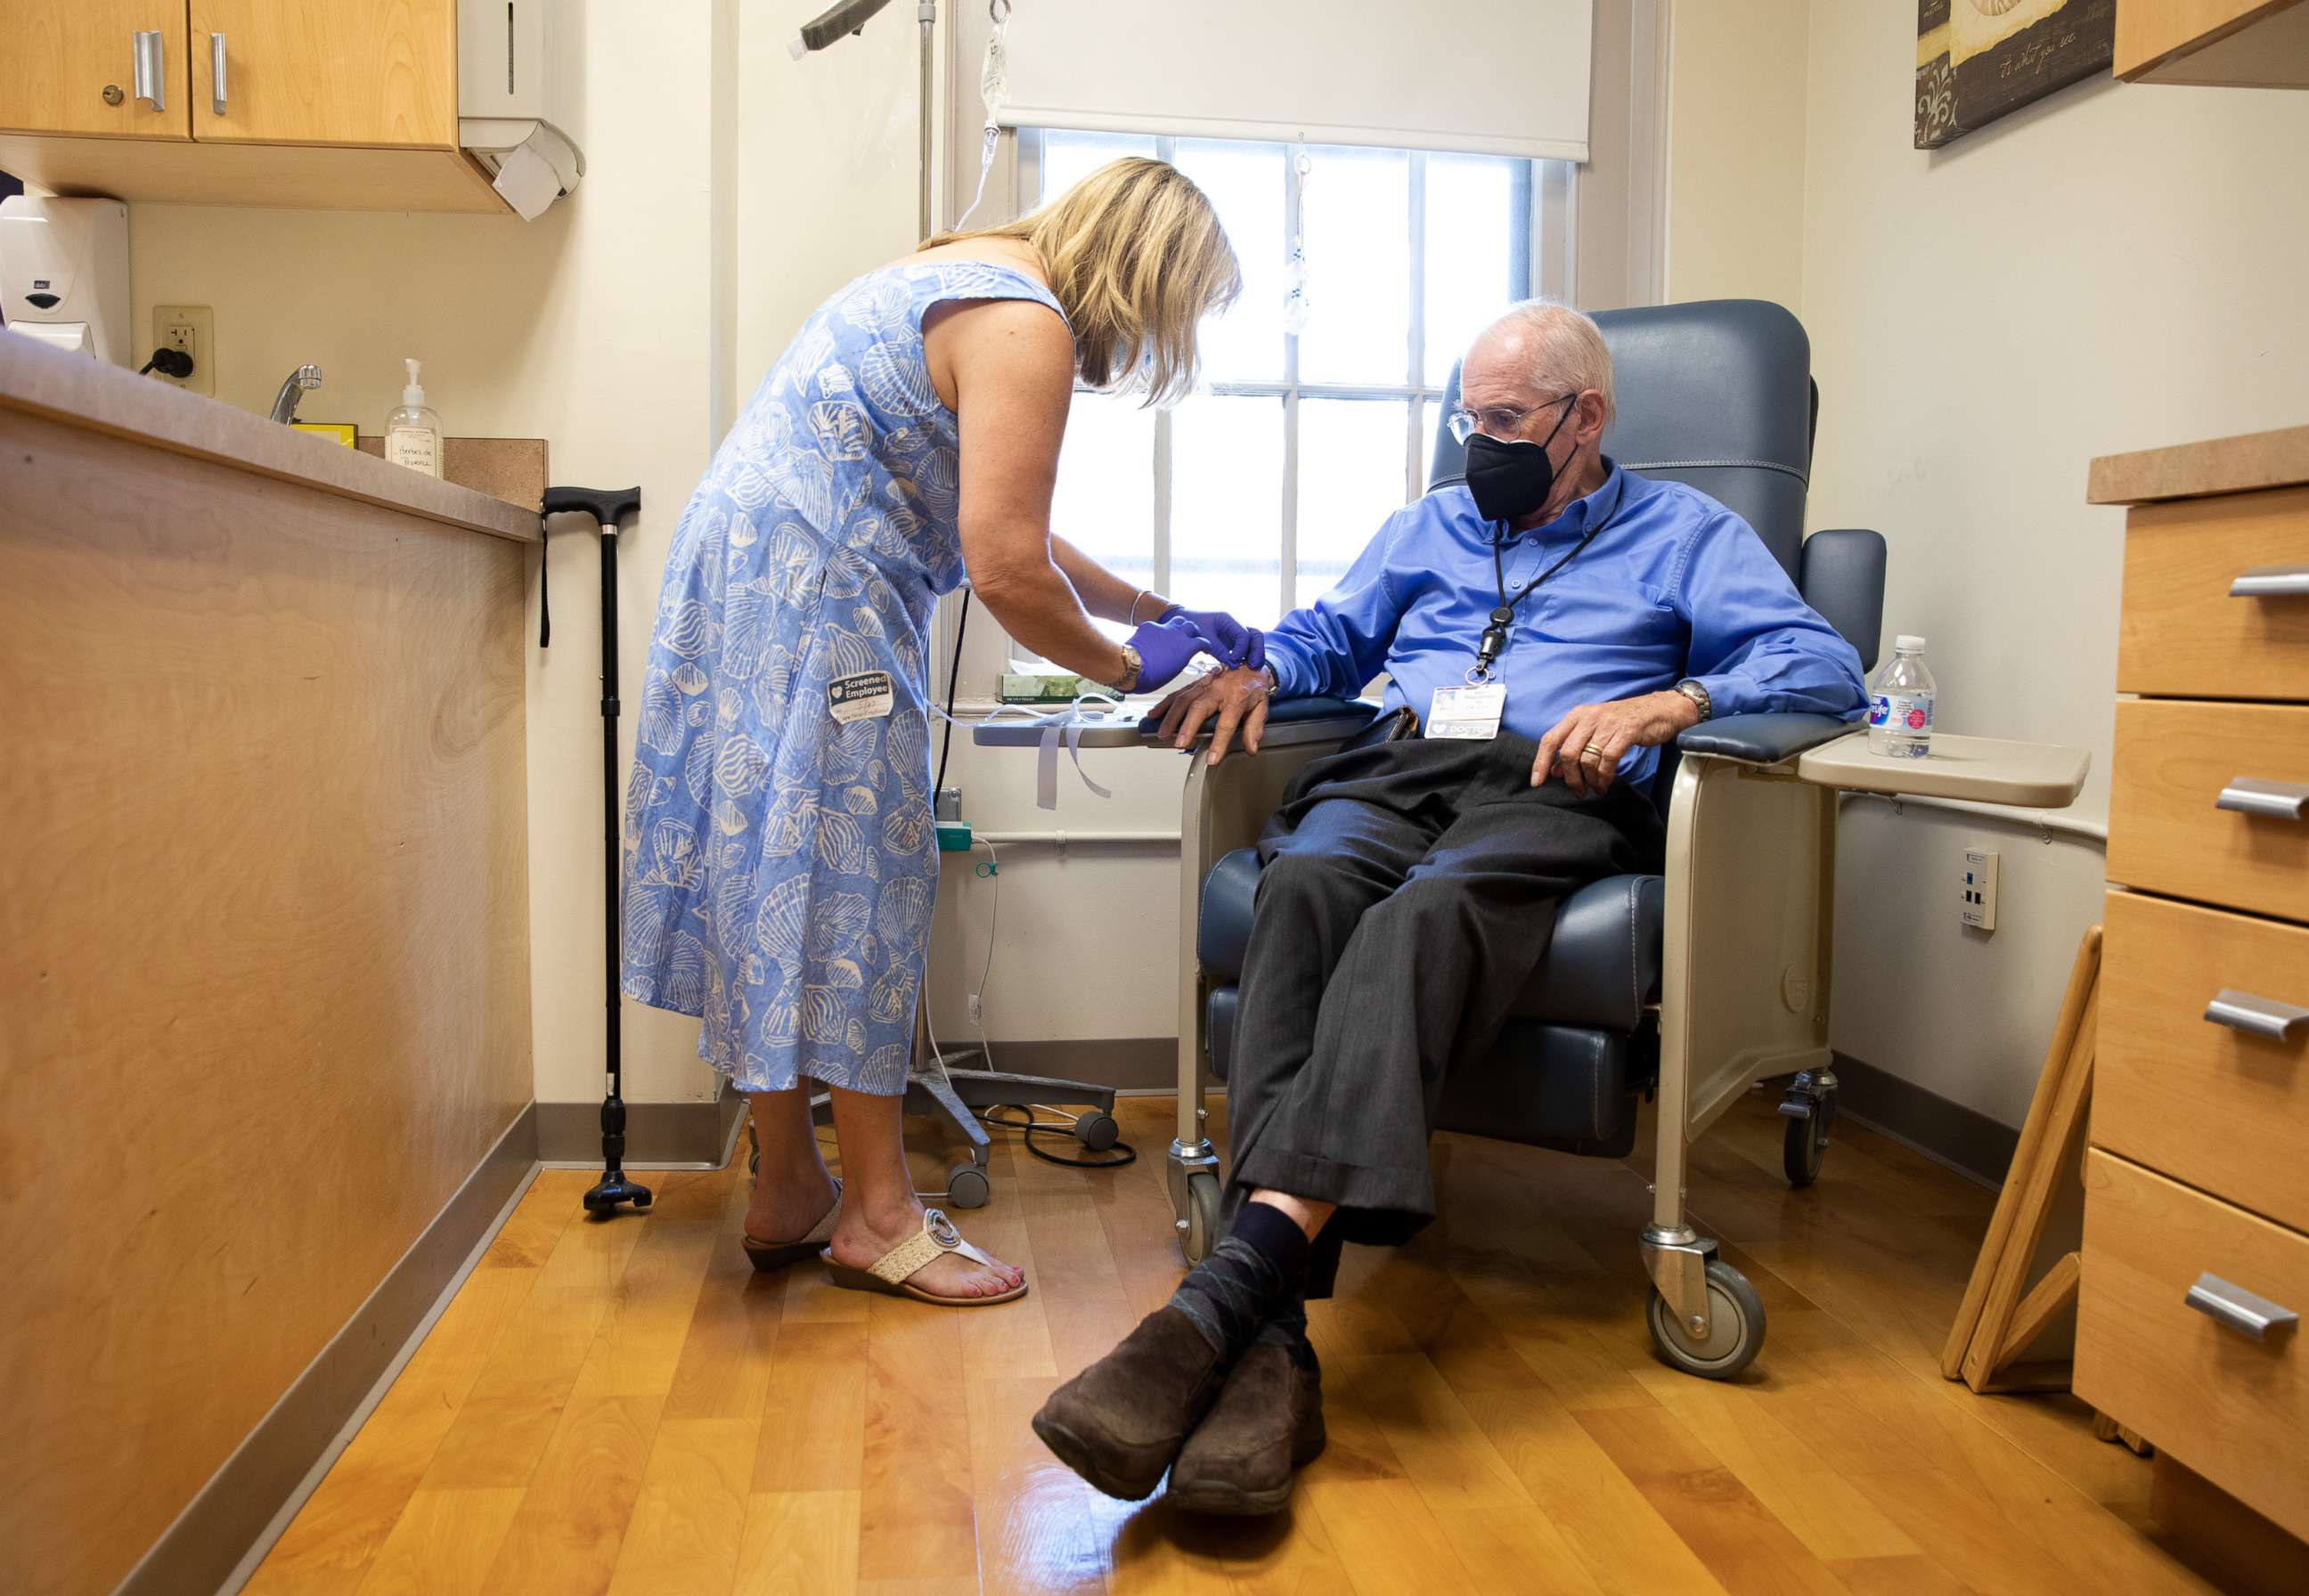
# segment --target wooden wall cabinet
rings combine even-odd
[[[458,6],[455,0],[398,0],[389,4],[313,4],[310,0],[11,0],[0,9],[0,168],[60,194],[102,194],[134,201],[359,209],[506,211],[482,167],[458,147]],[[137,96],[138,34],[159,34],[157,73],[163,109]]]
[[[2248,87],[2309,87],[2309,4],[2300,0],[2120,0],[2115,22],[2114,72],[2125,81]]]
[[[0,118],[24,130],[117,139],[186,140],[191,136],[187,67],[188,16],[184,0],[13,0],[0,9]],[[146,58],[159,76],[161,107],[139,95],[138,35],[158,35],[157,50],[146,46]]]

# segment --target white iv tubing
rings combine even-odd
[[[1007,98],[1006,33],[1007,22],[1013,9],[1011,0],[990,0],[989,13],[991,24],[982,69],[981,93],[985,110],[981,170],[973,201],[954,225],[956,231],[964,227],[983,201],[987,181],[994,161],[999,137],[999,113]]]

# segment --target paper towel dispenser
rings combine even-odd
[[[492,173],[496,190],[526,220],[532,220],[577,185],[584,170],[579,112],[583,65],[579,20],[565,13],[557,0],[459,0],[459,143]]]
[[[9,332],[119,365],[130,363],[130,265],[127,206],[120,201],[103,198],[61,198],[13,194],[0,200],[0,310]]]

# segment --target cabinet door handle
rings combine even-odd
[[[2184,1300],[2187,1306],[2258,1341],[2265,1339],[2270,1332],[2297,1324],[2298,1314],[2207,1272],[2188,1290]]]
[[[165,111],[165,44],[161,31],[139,31],[133,32],[133,81],[135,99],[149,101],[155,112]]]
[[[2223,788],[2217,801],[2217,808],[2269,818],[2298,821],[2305,817],[2305,808],[2309,808],[2309,784],[2285,782],[2238,776]]]
[[[2209,1003],[2202,1019],[2234,1030],[2281,1041],[2289,1040],[2295,1026],[2309,1026],[2309,1008],[2235,989],[2223,989]]]
[[[2309,565],[2261,567],[2245,571],[2234,579],[2228,591],[2231,597],[2255,598],[2309,597]]]
[[[226,115],[228,107],[228,65],[227,36],[221,32],[212,32],[212,111],[218,117]]]

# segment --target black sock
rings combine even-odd
[[[1250,1344],[1267,1318],[1280,1307],[1296,1307],[1310,1244],[1295,1221],[1271,1204],[1245,1203],[1228,1235],[1182,1281],[1169,1304],[1185,1314],[1224,1360],[1231,1361]]]

